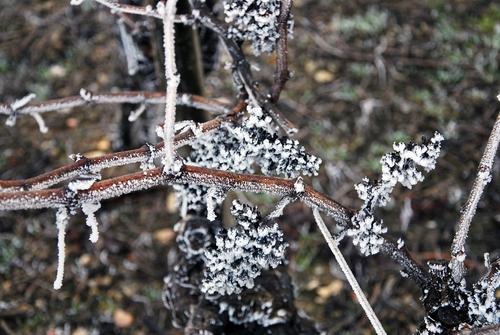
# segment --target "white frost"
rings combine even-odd
[[[91,229],[91,233],[89,237],[89,240],[94,243],[96,243],[98,239],[99,234],[98,229],[98,223],[95,214],[101,207],[100,201],[95,203],[90,202],[88,203],[83,203],[82,206],[82,211],[86,216],[86,225],[90,227]]]
[[[58,249],[58,257],[56,278],[53,285],[54,289],[58,290],[62,287],[62,283],[64,275],[65,251],[65,232],[67,224],[69,220],[67,209],[65,207],[61,207],[57,209],[56,216],[56,225],[58,233],[58,241],[57,245]]]

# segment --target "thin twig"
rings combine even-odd
[[[180,76],[177,71],[175,56],[175,40],[174,17],[175,16],[177,0],[168,0],[164,6],[163,25],[163,41],[165,64],[166,92],[165,120],[163,128],[165,148],[164,165],[164,171],[169,171],[173,168],[175,156],[174,141],[175,131],[174,127],[175,121],[177,89],[180,82]]]
[[[131,14],[152,17],[158,19],[163,19],[163,15],[150,5],[145,6],[141,6],[125,4],[118,3],[113,1],[105,0],[93,0],[109,8],[113,11],[127,14]],[[189,16],[185,15],[174,16],[174,22],[185,23],[191,22],[193,18]]]
[[[463,208],[462,212],[457,225],[457,230],[452,244],[451,251],[452,257],[450,264],[452,271],[452,276],[455,282],[460,282],[463,276],[464,271],[465,249],[465,244],[470,227],[471,222],[476,212],[478,203],[486,186],[492,180],[491,171],[500,140],[500,113],[498,114],[479,165],[477,175],[466,203]]]
[[[355,277],[338,247],[338,243],[332,236],[325,224],[317,208],[313,208],[313,214],[316,222],[320,230],[328,244],[334,256],[346,278],[353,290],[361,306],[365,312],[373,327],[377,335],[387,335],[383,327],[372,308]]]
[[[128,91],[108,93],[94,93],[82,88],[82,94],[77,96],[72,96],[39,102],[32,102],[16,110],[17,116],[39,114],[56,111],[65,111],[70,109],[87,105],[110,104],[120,104],[124,103],[137,104],[157,105],[165,104],[165,92]],[[201,96],[182,93],[177,95],[177,105],[185,106],[203,110],[218,114],[226,114],[230,112],[230,108],[225,104],[215,99],[212,99]],[[0,104],[0,114],[11,115],[12,108],[10,104]],[[85,98],[81,97],[85,94]]]

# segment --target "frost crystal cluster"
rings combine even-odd
[[[226,123],[216,133],[203,135],[192,144],[193,151],[188,160],[188,164],[235,172],[254,173],[257,166],[264,175],[278,175],[293,178],[303,175],[317,175],[321,163],[321,159],[307,153],[304,147],[300,145],[298,141],[279,135],[278,130],[270,117],[265,115],[260,107],[249,105],[247,109],[248,115],[243,118],[239,124]],[[188,211],[200,212],[205,206],[206,196],[206,188],[197,186],[177,186],[178,198],[182,201],[181,208],[184,214]]]
[[[234,200],[231,211],[237,222],[237,226],[227,229],[222,229],[216,236],[216,247],[205,252],[206,259],[204,276],[201,289],[206,295],[224,295],[239,294],[246,288],[250,289],[254,287],[254,279],[260,275],[262,271],[277,267],[283,260],[287,244],[284,240],[283,235],[277,224],[269,225],[263,222],[257,209]]]
[[[500,307],[495,296],[495,291],[500,285],[500,273],[495,275],[498,277],[496,281],[489,281],[486,277],[481,279],[474,285],[472,294],[468,298],[469,308],[468,313],[475,326],[480,326],[490,324],[495,324],[500,323]]]
[[[279,37],[278,26],[278,20],[280,13],[280,0],[226,0],[224,4],[225,21],[230,24],[228,31],[230,38],[235,38],[239,40],[247,40],[251,42],[252,48],[256,55],[263,53],[269,53],[273,51]]]
[[[422,335],[433,335],[442,334],[444,329],[441,323],[441,322],[435,320],[428,316],[424,317],[425,327],[419,334]]]
[[[283,309],[274,310],[273,305],[273,301],[272,300],[262,303],[258,303],[253,301],[249,304],[244,304],[233,306],[223,302],[219,306],[219,313],[227,312],[230,321],[235,324],[240,325],[252,323],[254,322],[264,327],[268,327],[277,324],[286,322],[287,318],[289,317],[287,311]]]
[[[381,160],[382,171],[382,175],[381,179],[375,182],[371,182],[368,178],[363,178],[363,182],[354,186],[360,199],[364,201],[362,208],[352,218],[353,227],[348,230],[348,235],[353,237],[353,243],[359,247],[362,254],[367,255],[372,255],[378,253],[383,242],[382,234],[387,232],[387,228],[383,225],[383,221],[375,218],[374,212],[377,207],[385,206],[390,199],[390,195],[394,187],[399,183],[406,187],[411,189],[416,183],[421,182],[424,178],[423,174],[418,168],[422,168],[426,173],[434,168],[441,149],[442,135],[436,132],[433,137],[428,140],[424,138],[422,144],[410,143],[394,143],[393,147],[394,151],[383,156]]]

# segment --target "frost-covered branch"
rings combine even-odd
[[[106,93],[94,93],[82,88],[79,95],[55,99],[39,102],[31,102],[35,95],[29,95],[29,101],[24,98],[17,100],[11,104],[0,104],[0,114],[6,115],[8,118],[6,122],[8,126],[14,126],[16,117],[27,115],[34,117],[49,112],[59,111],[63,112],[71,109],[88,105],[90,106],[104,104],[121,104],[125,103],[149,105],[160,105],[165,104],[165,92],[159,92],[130,91]],[[228,114],[231,110],[227,105],[217,100],[196,95],[186,94],[178,94],[176,101],[177,105],[199,109],[218,114]]]
[[[322,218],[320,213],[317,209],[313,209],[313,214],[316,222],[320,230],[335,258],[356,296],[359,302],[370,321],[377,335],[385,335],[386,333],[383,327],[372,308],[355,277],[338,247],[338,241],[333,238]]]
[[[142,6],[132,5],[119,3],[115,1],[105,0],[92,0],[109,8],[114,12],[144,16],[152,17],[158,19],[163,19],[163,15],[159,12],[158,8],[154,8],[150,5]],[[176,17],[175,18],[175,22],[186,23],[190,22],[191,18],[186,15],[181,15]],[[71,0],[71,4],[77,6],[83,3],[86,0]]]
[[[159,2],[158,9],[163,15],[163,46],[165,63],[166,93],[165,119],[163,129],[163,137],[165,145],[165,154],[163,163],[165,172],[169,172],[174,170],[175,151],[174,144],[175,128],[174,130],[176,106],[177,89],[180,82],[180,76],[177,71],[175,56],[175,40],[174,17],[175,16],[177,0],[169,0],[165,3]]]
[[[254,85],[255,81],[251,72],[249,63],[242,51],[241,47],[234,37],[227,25],[219,21],[208,9],[202,0],[191,0],[192,7],[198,14],[196,17],[197,22],[216,33],[223,43],[231,59],[235,75],[238,79],[237,86],[241,83],[243,89],[248,97],[256,104],[262,107],[267,114],[271,116],[280,127],[287,133],[294,133],[298,129],[284,116],[280,112],[270,101],[269,97],[260,92]],[[255,17],[259,16],[257,10]],[[276,41],[278,35],[276,32]],[[243,23],[246,20],[242,19]],[[275,16],[277,13],[273,13]]]
[[[179,175],[174,175],[163,174],[160,168],[140,172],[95,182],[90,188],[79,192],[76,199],[79,203],[96,202],[117,197],[135,192],[169,184],[190,184],[229,190],[238,190],[247,192],[266,193],[282,196],[295,196],[311,208],[315,208],[331,217],[340,225],[350,226],[353,211],[321,193],[316,191],[310,185],[304,185],[304,191],[297,195],[295,184],[297,180],[266,176],[242,174],[188,165],[184,165]],[[67,204],[64,188],[32,191],[6,192],[0,193],[0,210],[14,210],[56,208]],[[429,285],[432,279],[403,249],[400,249],[392,242],[387,239],[380,250],[395,261],[420,285]]]
[[[98,157],[90,158],[83,157],[72,164],[66,165],[35,177],[21,180],[0,180],[0,193],[27,190],[41,190],[71,179],[77,178],[83,173],[88,171],[99,172],[104,169],[138,163],[143,164],[150,162],[154,159],[164,155],[164,143],[161,142],[153,146],[146,145],[141,148],[137,149],[107,154]],[[199,135],[197,132],[202,134],[207,133],[216,129],[224,122],[230,122],[232,119],[232,115],[225,118],[217,118],[198,125],[198,131],[194,132],[190,129],[183,131],[176,135],[174,144],[176,148],[186,145],[194,138]],[[235,109],[235,112],[242,108],[239,104]]]
[[[462,279],[464,271],[464,267],[463,263],[465,259],[465,244],[471,223],[476,211],[478,203],[486,186],[491,180],[491,172],[493,164],[500,140],[500,112],[495,122],[479,165],[477,175],[470,194],[464,206],[459,219],[456,232],[451,249],[452,258],[450,264],[452,271],[452,278],[458,283]]]

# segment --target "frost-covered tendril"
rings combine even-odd
[[[208,295],[226,295],[237,294],[246,288],[254,288],[254,280],[265,270],[276,267],[283,262],[285,250],[287,246],[282,233],[277,224],[269,225],[263,222],[257,209],[234,200],[232,209],[232,213],[237,222],[237,226],[221,230],[216,237],[216,247],[205,252],[205,270],[201,290]]]

